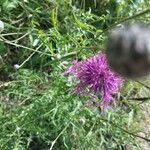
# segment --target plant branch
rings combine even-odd
[[[133,80],[136,82],[140,84],[146,88],[150,90],[150,87],[143,83],[137,80]]]
[[[67,125],[59,134],[52,143],[50,149],[48,150],[52,150],[53,148],[53,147],[58,139],[63,133],[67,128],[69,126]]]
[[[50,54],[45,53],[34,49],[32,48],[27,47],[22,45],[17,44],[10,41],[9,41],[1,36],[0,37],[0,41],[2,41],[8,44],[18,47],[30,50],[30,51],[34,51],[35,52],[36,51],[38,53],[50,56],[52,57],[52,55]]]
[[[123,128],[117,125],[111,121],[106,120],[108,119],[101,118],[101,120],[106,122],[114,126],[115,127],[119,128],[121,130],[126,133],[131,135],[135,137],[137,137],[144,140],[148,142],[150,142],[150,139],[144,137],[133,133],[127,130],[126,130]]]
[[[37,49],[25,60],[21,63],[17,69],[21,68],[26,62],[30,60],[30,58],[40,49],[38,48],[42,48],[40,47],[44,44],[40,44],[39,47],[35,48]]]
[[[125,22],[136,18],[146,14],[150,12],[150,8],[148,9],[147,9],[143,11],[132,16],[131,16],[124,18],[121,20],[113,24],[106,29],[102,31],[104,32],[99,33],[97,36],[97,37],[106,32],[109,30],[110,30],[116,26],[117,25]]]
[[[142,101],[146,101],[150,100],[150,97],[141,97],[139,98],[131,98],[127,99],[129,100]]]

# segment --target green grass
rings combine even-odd
[[[116,106],[112,106],[106,112],[102,112],[99,107],[89,105],[90,101],[88,97],[83,97],[72,93],[73,83],[69,81],[69,77],[64,75],[64,71],[71,63],[75,59],[84,59],[100,51],[105,51],[105,44],[107,40],[107,35],[110,29],[116,25],[125,21],[143,20],[149,22],[149,14],[148,1],[143,2],[134,0],[124,1],[102,1],[94,0],[89,2],[88,0],[72,0],[40,1],[30,0],[26,1],[12,0],[2,0],[0,3],[1,7],[0,12],[0,18],[5,24],[5,29],[0,35],[0,119],[0,150],[92,150],[123,150],[127,144],[131,145],[138,150],[138,144],[135,139],[138,130],[140,115],[140,106],[137,101],[129,101],[130,97],[135,97],[142,86],[138,83],[126,81],[122,89],[116,97]]]

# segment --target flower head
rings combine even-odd
[[[109,65],[108,65],[106,56],[104,53],[100,53],[92,57],[82,61],[74,61],[71,67],[69,67],[66,71],[66,73],[71,74],[73,74],[79,81],[76,86],[75,88],[75,92],[80,94],[83,95],[91,95],[93,94],[97,96],[101,95],[102,97],[102,105],[104,106],[108,106],[108,105],[113,99],[113,95],[118,92],[118,91],[121,86],[123,81],[121,77],[110,69]]]

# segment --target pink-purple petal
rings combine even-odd
[[[71,67],[68,68],[65,72],[65,73],[74,75],[79,81],[79,82],[76,86],[74,91],[77,93],[79,93],[81,95],[91,95],[91,93],[89,93],[89,91],[93,93],[92,94],[99,96],[100,94],[102,97],[102,101],[101,105],[106,106],[108,106],[113,99],[113,95],[118,92],[123,82],[123,79],[116,73],[111,70],[107,62],[107,59],[105,54],[103,53],[98,53],[98,54],[85,60],[81,61],[75,61],[73,62]],[[88,92],[87,90],[88,88]]]

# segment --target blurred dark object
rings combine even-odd
[[[143,23],[130,23],[122,25],[121,26],[112,31],[112,32],[108,39],[107,48],[107,52],[108,61],[112,69],[121,75],[125,77],[132,78],[137,78],[145,76],[149,74],[150,72],[150,25]]]

